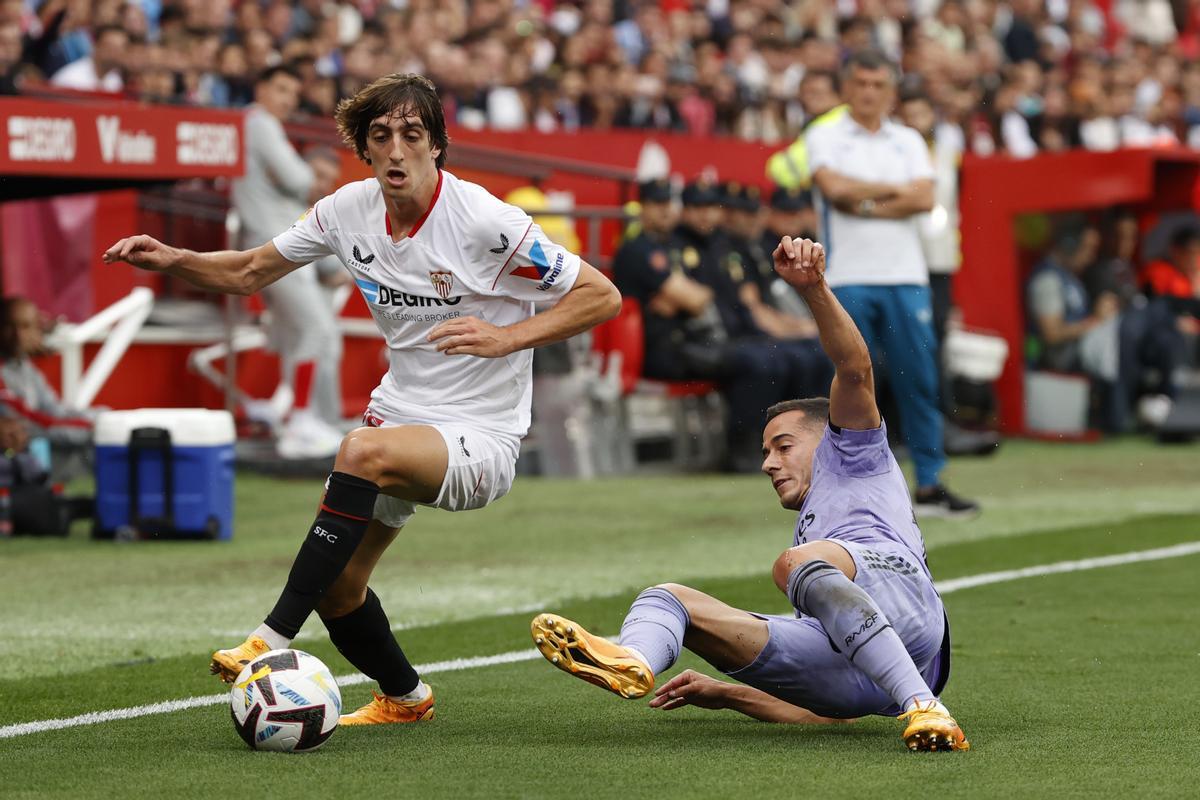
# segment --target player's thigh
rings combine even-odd
[[[482,508],[504,496],[510,490],[516,475],[516,464],[520,443],[514,438],[499,436],[465,425],[450,423],[439,423],[433,426],[410,425],[390,422],[368,409],[365,418],[369,424],[387,430],[408,427],[424,427],[434,430],[441,438],[446,461],[440,463],[442,478],[439,491],[423,493],[424,499],[403,495],[384,487],[385,492],[377,499],[373,517],[394,527],[403,527],[415,512],[418,505],[426,505],[453,512],[466,511]]]
[[[688,612],[689,623],[685,633],[684,646],[720,670],[737,669],[753,662],[767,642],[768,636],[767,623],[759,617],[728,605],[700,591],[677,584],[664,584],[660,586],[678,599]]]
[[[363,538],[346,567],[318,602],[318,611],[322,617],[331,618],[342,616],[359,608],[365,600],[367,586],[375,568],[384,553],[397,536],[400,529],[374,519],[369,524]]]
[[[446,476],[449,459],[448,447],[441,433],[435,427],[424,425],[399,425],[390,427],[362,427],[352,430],[343,441],[333,469],[376,482],[384,494],[414,502],[430,504],[437,500]]]

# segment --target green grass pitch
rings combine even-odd
[[[954,635],[954,672],[944,697],[974,744],[969,754],[911,754],[904,749],[896,720],[874,718],[832,728],[771,726],[727,712],[656,712],[571,679],[538,659],[428,675],[438,697],[438,719],[426,725],[339,730],[319,752],[295,756],[250,752],[235,734],[224,704],[0,739],[0,798],[247,797],[271,796],[705,798],[777,796],[1194,797],[1200,781],[1200,595],[1196,582],[1200,553],[1172,558],[1008,581],[947,594]],[[782,614],[787,604],[768,579],[771,561],[790,541],[792,515],[778,508],[765,478],[658,476],[583,482],[519,479],[511,495],[488,510],[455,515],[423,509],[383,560],[374,583],[412,660],[425,663],[529,650],[529,617],[542,608],[567,614],[599,632],[615,632],[632,596],[646,585],[669,580],[690,583],[738,606]],[[0,730],[9,725],[219,693],[223,687],[207,673],[207,653],[237,641],[270,607],[314,509],[319,484],[238,477],[236,538],[229,544],[93,543],[80,533],[70,539],[0,541]],[[1135,439],[1088,446],[1009,442],[994,459],[954,462],[952,484],[987,504],[978,521],[923,525],[937,580],[1200,541],[1200,446],[1158,448]],[[324,659],[338,676],[352,672],[316,626],[307,627],[295,645]],[[344,688],[350,708],[369,698],[370,685]],[[693,658],[679,665],[711,670]]]

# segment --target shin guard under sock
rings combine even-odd
[[[317,517],[303,543],[290,571],[286,586],[264,623],[287,638],[294,638],[326,590],[343,571],[359,544],[372,517],[379,487],[372,482],[340,472],[330,474],[328,488]]]

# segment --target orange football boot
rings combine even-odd
[[[374,699],[354,712],[340,717],[339,724],[351,726],[364,725],[409,723],[434,720],[435,714],[433,693],[431,689],[429,695],[423,700],[409,703],[395,700],[385,695],[373,693]]]
[[[897,718],[909,722],[902,736],[909,749],[915,751],[964,751],[970,749],[970,745],[960,727],[940,703],[936,701],[930,701],[924,704],[918,703]]]
[[[251,635],[240,645],[231,649],[216,651],[211,658],[210,672],[219,676],[222,681],[228,684],[232,684],[245,666],[262,654],[268,652],[272,649],[262,638]]]
[[[654,687],[654,675],[646,664],[634,656],[625,648],[606,639],[589,633],[576,623],[562,617],[549,613],[539,615],[531,621],[531,634],[539,650],[546,659],[563,671],[608,690],[624,698],[639,698],[649,693]]]

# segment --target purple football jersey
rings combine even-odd
[[[915,518],[906,480],[887,442],[886,424],[881,423],[879,428],[871,430],[839,429],[829,425],[815,451],[811,484],[799,513],[794,536],[794,545],[820,539],[846,540],[866,544],[888,542],[901,545],[917,556],[927,572],[925,546]]]

